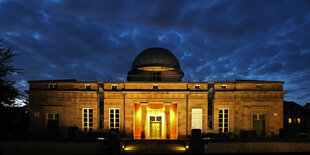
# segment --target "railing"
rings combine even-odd
[[[182,79],[182,82],[232,82],[236,80],[236,75],[184,75]],[[127,75],[108,75],[103,78],[103,81],[108,82],[123,82],[127,81]],[[132,77],[151,77],[148,75],[129,75]],[[167,77],[179,77],[179,75],[164,75]],[[157,77],[155,76],[162,77],[162,75],[161,75],[152,75],[152,77]],[[158,79],[160,79],[159,77]]]

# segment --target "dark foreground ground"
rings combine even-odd
[[[291,154],[293,153],[302,154],[310,153],[310,140],[254,140],[215,140],[205,139],[201,141],[193,141],[189,139],[177,140],[137,140],[123,139],[119,140],[99,139],[94,140],[76,140],[72,141],[68,140],[45,140],[9,141],[11,140],[0,141],[0,154],[6,155],[7,154],[81,154],[188,154],[192,153],[209,154],[225,154],[229,153],[233,154],[238,153],[251,153],[256,154],[269,153],[280,154],[278,153]]]

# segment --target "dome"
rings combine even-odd
[[[159,66],[162,69],[169,70],[173,69],[180,70],[180,65],[178,59],[174,56],[175,55],[168,50],[163,48],[150,48],[146,49],[136,56],[136,57],[132,65],[132,70],[137,69],[143,70],[147,70],[150,67],[157,67],[157,70]]]
[[[177,82],[181,81],[184,75],[183,71],[181,70],[179,62],[177,58],[169,50],[162,48],[153,48],[155,47],[146,49],[137,55],[132,65],[132,69],[128,72],[127,77],[127,81],[153,81],[173,82]]]

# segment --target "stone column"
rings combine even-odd
[[[171,103],[164,103],[165,109],[165,118],[166,132],[166,139],[170,139],[170,109]]]
[[[141,139],[145,139],[146,138],[146,134],[145,129],[146,123],[147,111],[146,109],[147,103],[142,103],[140,104],[141,106]]]

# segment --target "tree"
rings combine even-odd
[[[13,47],[3,47],[2,43],[1,45],[2,39],[0,39],[0,106],[13,106],[15,102],[15,99],[21,95],[21,92],[14,87],[15,81],[10,79],[9,76],[14,76],[22,73],[20,69],[17,69],[10,65],[10,63],[14,60],[12,59],[15,55],[16,57],[18,55],[12,52],[14,51]]]

